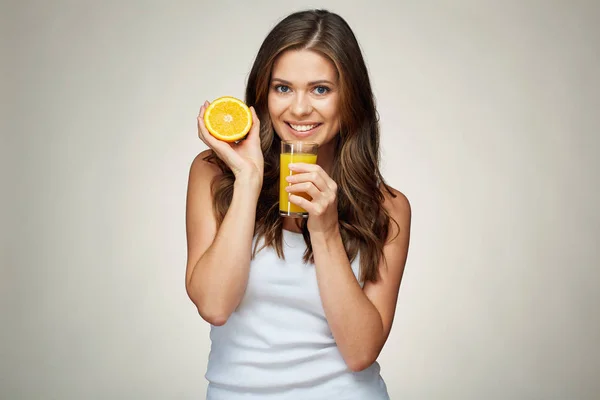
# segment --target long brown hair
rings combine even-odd
[[[331,177],[338,185],[338,212],[341,236],[348,256],[351,261],[360,253],[360,279],[364,282],[377,280],[379,262],[383,256],[383,248],[388,235],[391,218],[383,205],[384,199],[383,189],[394,196],[390,188],[385,183],[379,169],[379,147],[380,141],[378,117],[367,69],[358,43],[349,25],[339,15],[323,10],[310,10],[291,14],[277,24],[267,36],[258,52],[248,79],[245,100],[248,105],[254,107],[261,122],[261,145],[264,157],[264,172],[263,185],[258,201],[255,226],[256,239],[264,239],[263,246],[273,246],[279,257],[284,258],[282,242],[282,219],[279,214],[279,168],[280,138],[275,134],[269,115],[267,102],[273,65],[278,56],[288,50],[310,50],[318,52],[333,62],[339,75],[340,89],[340,132],[336,139],[334,161]],[[214,153],[205,158],[219,166],[223,173],[215,178],[212,185],[215,213],[219,225],[222,221],[232,200],[234,175]],[[307,247],[304,257],[305,262],[314,261],[309,232],[304,218],[302,225],[302,231]],[[254,247],[254,253],[261,249]]]

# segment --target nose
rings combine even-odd
[[[291,113],[296,116],[300,117],[308,115],[312,112],[312,107],[309,96],[303,93],[299,92],[294,98],[291,104]]]

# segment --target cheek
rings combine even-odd
[[[281,115],[285,108],[285,105],[283,101],[276,96],[272,94],[269,94],[268,99],[268,107],[269,113],[273,122],[277,122],[277,118]]]
[[[329,124],[328,136],[335,136],[339,132],[340,126],[340,120],[339,103],[337,98],[333,98],[328,101],[327,104],[324,104],[324,108],[322,109],[323,115],[327,120]]]
[[[337,97],[332,97],[324,104],[322,109],[327,118],[332,122],[339,119],[339,103]]]
[[[327,106],[323,111],[324,117],[332,124],[337,124],[340,119],[340,115],[339,111],[338,106],[336,103],[332,103],[327,105]]]
[[[269,114],[272,121],[274,118],[274,109],[273,111],[274,106],[274,102],[271,94],[269,94],[268,97],[267,102],[267,106]]]

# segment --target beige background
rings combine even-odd
[[[599,130],[600,15],[598,1],[371,1],[352,4],[343,0],[306,3],[298,1],[14,1],[2,4],[0,31],[2,35],[2,199],[0,391],[1,399],[202,399],[206,385],[204,375],[209,347],[208,327],[184,293],[185,242],[184,207],[188,168],[193,157],[204,148],[195,133],[195,118],[201,102],[225,94],[243,96],[246,77],[260,42],[280,17],[307,6],[322,6],[341,13],[353,27],[364,50],[378,101],[383,135],[383,169],[390,183],[410,197],[414,212],[412,245],[393,330],[380,359],[392,399],[597,399],[600,394],[600,305]]]

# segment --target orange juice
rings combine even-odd
[[[300,216],[307,213],[306,210],[290,202],[288,197],[289,195],[285,188],[291,184],[286,181],[286,177],[294,174],[288,167],[288,163],[299,163],[316,164],[317,158],[317,154],[297,153],[294,154],[290,153],[280,153],[280,210],[283,215]],[[306,194],[298,194],[310,200],[312,199]]]

